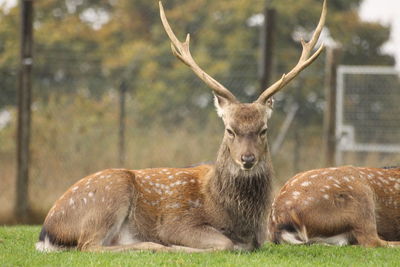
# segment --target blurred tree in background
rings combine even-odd
[[[211,106],[211,94],[206,90],[194,90],[202,84],[196,80],[190,84],[175,82],[193,80],[193,74],[171,55],[169,42],[161,25],[158,13],[158,1],[132,0],[44,0],[35,2],[35,99],[47,98],[50,93],[84,91],[97,97],[125,81],[137,100],[137,110],[145,121],[162,112],[165,122],[198,113],[199,109]],[[199,0],[192,1],[166,0],[164,4],[171,23],[177,35],[183,40],[186,31],[192,34],[192,51],[200,66],[223,83],[245,101],[253,100],[257,91],[257,66],[259,55],[260,19],[265,1]],[[327,26],[334,40],[340,42],[344,49],[343,64],[393,64],[393,57],[380,54],[380,47],[389,37],[389,28],[378,24],[361,22],[356,11],[362,0],[330,0]],[[320,13],[322,0],[275,0],[270,3],[278,12],[276,54],[276,77],[291,69],[299,57],[301,47],[296,39],[296,33],[309,34],[315,27]],[[0,9],[2,25],[0,29],[0,106],[14,103],[15,73],[18,60],[18,7],[8,10]],[[320,59],[304,76],[293,83],[294,90],[286,90],[280,99],[284,99],[283,104],[292,101],[291,95],[304,104],[307,120],[320,118],[321,105],[317,106],[322,98],[323,60]],[[193,105],[182,105],[189,102]]]

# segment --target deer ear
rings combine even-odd
[[[268,120],[271,117],[273,110],[274,103],[275,101],[273,97],[269,97],[271,98],[268,98],[265,104],[267,109],[266,108],[267,115]]]
[[[230,101],[226,98],[217,94],[214,94],[214,104],[216,108],[218,116],[222,118],[224,114],[225,108],[229,105]]]

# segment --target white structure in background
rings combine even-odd
[[[12,118],[11,114],[12,113],[7,110],[4,110],[0,111],[0,130],[1,130],[7,126],[8,124],[9,123],[10,123]]]
[[[337,74],[337,86],[336,129],[337,144],[336,147],[336,164],[339,165],[343,164],[343,152],[369,152],[400,153],[400,88],[399,73],[396,69],[391,67],[369,66],[339,66]]]

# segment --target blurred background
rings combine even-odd
[[[211,91],[183,64],[172,55],[169,41],[160,22],[157,0],[39,0],[34,2],[33,32],[32,85],[29,178],[26,195],[29,209],[28,223],[40,223],[55,200],[74,182],[91,173],[106,168],[123,167],[131,169],[155,167],[184,167],[195,163],[214,160],[223,134],[223,126],[214,109]],[[399,154],[395,146],[400,139],[399,105],[400,101],[398,74],[395,68],[396,32],[389,25],[396,25],[385,14],[395,7],[387,5],[381,22],[375,12],[386,1],[368,0],[329,0],[328,16],[322,39],[328,47],[319,59],[276,96],[274,112],[269,124],[269,139],[278,187],[297,172],[337,164],[352,164],[374,166],[396,165],[399,161]],[[207,72],[227,87],[243,102],[254,101],[263,89],[293,67],[301,54],[300,38],[308,38],[317,25],[323,0],[164,0],[163,4],[170,22],[177,36],[182,40],[187,32],[191,33],[191,51],[198,64]],[[22,1],[0,0],[0,223],[20,222],[14,215],[17,187],[17,98],[20,64]],[[354,142],[369,145],[378,143],[389,149],[346,149],[356,146]],[[343,69],[336,74],[338,65],[358,65],[355,69]],[[386,66],[384,70],[374,67],[364,70],[361,65]],[[337,98],[336,90],[342,91],[342,98]]]

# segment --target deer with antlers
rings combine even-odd
[[[400,229],[400,168],[389,168],[385,169],[344,166],[344,167],[320,169],[307,171],[296,175],[285,184],[273,202],[268,225],[268,232],[269,240],[276,243],[303,244],[317,243],[333,245],[341,245],[356,244],[367,247],[394,246],[400,246]]]
[[[313,37],[309,42],[302,42],[303,50],[297,65],[286,75],[263,92],[254,103],[240,103],[232,93],[202,70],[192,58],[189,48],[189,34],[183,44],[178,40],[167,20],[160,1],[160,14],[163,26],[172,43],[172,52],[214,91],[216,109],[225,126],[225,133],[217,157],[215,165],[202,165],[191,168],[162,168],[135,170],[119,169],[109,169],[87,176],[76,183],[57,200],[46,217],[36,248],[41,251],[51,251],[63,249],[74,248],[84,251],[115,251],[138,250],[198,252],[214,250],[252,250],[258,248],[265,240],[266,222],[270,206],[272,170],[267,141],[267,123],[272,111],[271,97],[286,85],[317,58],[323,47],[312,53],[324,24],[326,13],[326,3],[324,2],[321,18]]]

